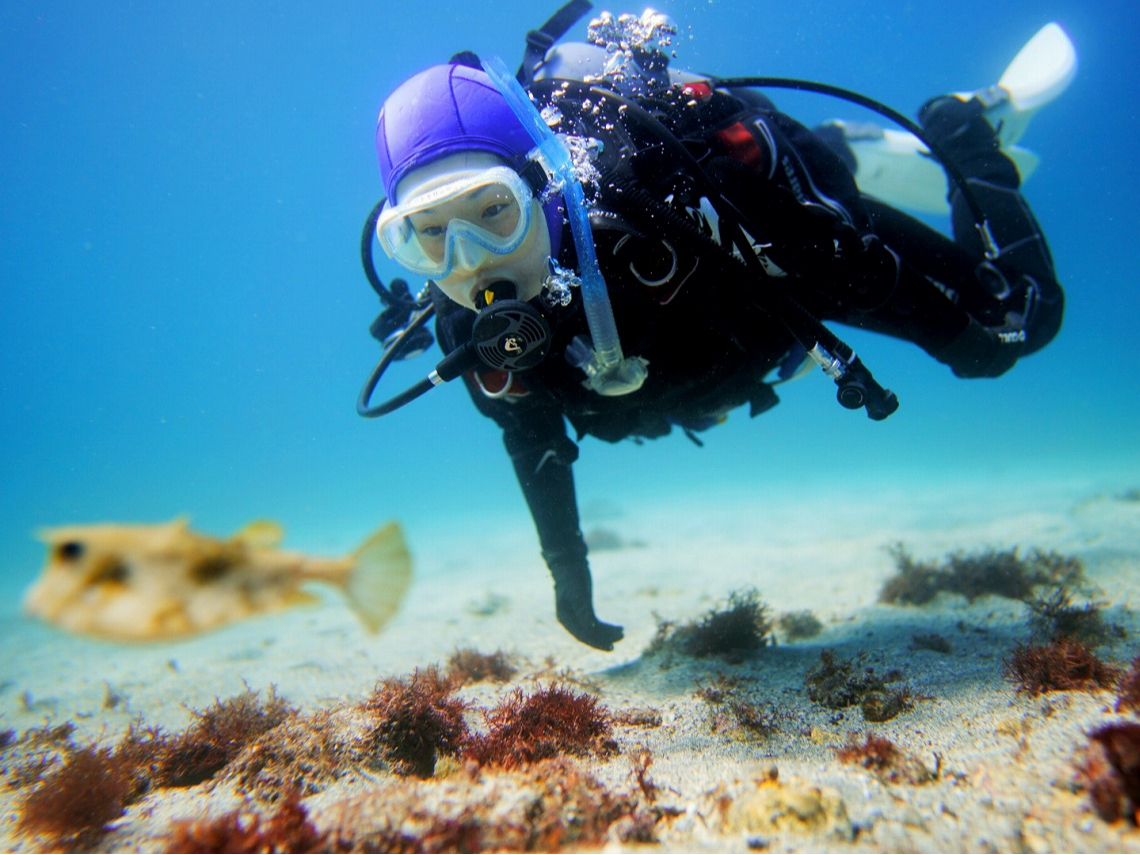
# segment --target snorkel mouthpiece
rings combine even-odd
[[[498,301],[505,300],[517,300],[517,285],[509,280],[504,279],[491,282],[478,296],[476,302],[476,309],[480,310]]]
[[[647,376],[646,360],[636,357],[627,359],[623,355],[605,282],[598,264],[582,187],[577,177],[567,148],[555,136],[518,82],[498,57],[490,57],[481,62],[484,70],[535,142],[539,157],[560,184],[580,266],[581,288],[586,316],[593,344],[593,355],[582,360],[589,387],[601,395],[612,396],[628,394],[640,388]]]

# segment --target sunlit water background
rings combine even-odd
[[[11,2],[0,5],[0,187],[0,393],[0,609],[10,620],[44,556],[31,534],[39,526],[74,522],[160,521],[185,513],[203,530],[222,535],[259,516],[278,519],[294,547],[328,553],[344,552],[387,517],[404,521],[422,573],[449,572],[434,556],[448,537],[477,552],[481,533],[531,527],[495,425],[479,416],[459,386],[445,387],[378,423],[358,418],[353,403],[379,348],[366,331],[379,306],[360,271],[358,244],[363,218],[381,193],[372,144],[376,112],[384,96],[409,74],[465,48],[517,63],[525,34],[555,10],[558,2],[342,2],[320,9],[309,3]],[[1036,117],[1023,143],[1043,158],[1025,191],[1046,230],[1069,298],[1064,330],[1055,343],[999,380],[962,382],[912,346],[839,329],[903,406],[879,424],[836,405],[832,384],[818,373],[781,388],[782,405],[754,421],[738,411],[698,449],[680,434],[641,446],[585,440],[576,470],[581,503],[589,515],[651,514],[657,505],[733,500],[775,505],[830,496],[834,507],[873,501],[885,489],[984,495],[1041,483],[1074,482],[1090,493],[1140,487],[1137,379],[1137,108],[1136,11],[1128,2],[874,3],[679,0],[654,4],[678,23],[675,65],[726,75],[763,74],[806,77],[856,89],[910,114],[930,95],[992,84],[1021,44],[1050,19],[1063,22],[1079,47],[1082,69],[1066,96]],[[831,117],[870,119],[853,106],[813,96],[775,92],[776,103],[809,124]],[[384,390],[421,375],[434,363],[424,357]],[[534,542],[534,573],[545,573]],[[569,35],[583,38],[585,19]]]

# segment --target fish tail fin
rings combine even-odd
[[[377,632],[387,624],[399,609],[412,581],[412,563],[402,530],[398,523],[392,521],[378,529],[353,554],[354,565],[344,583],[349,604],[370,631]]]

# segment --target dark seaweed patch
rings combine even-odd
[[[1077,770],[1097,814],[1108,823],[1123,819],[1136,826],[1140,811],[1140,724],[1132,722],[1114,722],[1102,726],[1089,733],[1090,742],[1077,764]]]
[[[971,601],[985,595],[994,595],[1024,601],[1031,600],[1037,586],[1050,585],[1071,589],[1085,585],[1083,567],[1078,559],[1051,551],[1032,550],[1026,558],[1020,558],[1017,547],[1005,550],[985,550],[975,553],[956,552],[946,557],[941,564],[915,560],[901,543],[888,550],[896,562],[896,574],[886,581],[879,595],[880,602],[919,605],[929,602],[940,591],[961,594]]]
[[[790,641],[815,637],[823,630],[823,625],[812,612],[805,610],[787,613],[780,616],[777,622],[777,627],[780,631],[784,639]]]
[[[541,687],[529,695],[518,688],[495,708],[485,714],[489,732],[473,737],[466,754],[481,764],[513,768],[564,755],[603,756],[616,752],[616,744],[612,737],[613,715],[596,697],[557,685],[545,688]]]
[[[767,646],[771,641],[772,624],[767,614],[768,609],[754,589],[731,593],[725,608],[712,610],[703,619],[678,627],[665,621],[659,624],[656,637],[646,652],[652,654],[662,650],[669,651],[674,650],[699,658],[717,656],[731,663],[741,662],[748,655]]]
[[[914,696],[908,686],[894,687],[889,686],[903,678],[902,672],[894,669],[880,675],[866,663],[866,655],[861,653],[854,659],[839,659],[831,649],[821,650],[819,663],[806,674],[805,682],[809,698],[831,709],[841,709],[855,705],[859,705],[866,720],[878,722],[889,720],[914,707]]]

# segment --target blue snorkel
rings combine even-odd
[[[567,148],[549,128],[523,88],[498,57],[491,57],[481,62],[483,68],[536,144],[537,154],[543,165],[558,181],[565,203],[578,260],[585,313],[593,347],[575,339],[573,352],[567,351],[575,363],[585,371],[589,388],[602,395],[613,396],[631,393],[641,387],[647,376],[647,362],[640,357],[624,358],[606,285],[597,260],[584,193]]]

